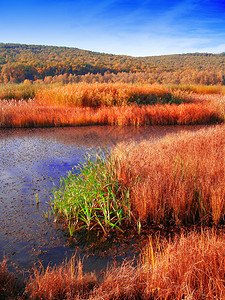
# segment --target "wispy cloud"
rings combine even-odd
[[[225,29],[225,2],[221,0],[169,0],[100,0],[96,1],[88,0],[51,0],[47,1],[41,0],[37,2],[25,0],[17,1],[13,0],[1,4],[0,30],[2,42],[16,42],[73,46],[79,48],[111,53],[139,56],[208,51],[215,52],[224,51]]]

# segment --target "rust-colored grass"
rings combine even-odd
[[[184,299],[201,300],[206,299],[210,300],[215,299],[221,300],[225,298],[225,237],[222,232],[218,233],[212,230],[202,230],[201,234],[194,232],[175,236],[173,240],[169,241],[164,240],[163,244],[153,246],[151,237],[142,252],[140,259],[136,264],[132,261],[124,261],[120,266],[112,266],[102,275],[102,279],[98,281],[92,274],[83,274],[81,261],[75,266],[74,259],[57,267],[44,269],[35,267],[32,274],[26,283],[25,293],[20,297],[10,298],[13,299],[40,299],[51,300],[55,299],[72,300],[72,299],[107,300],[140,299],[146,300],[149,299],[175,299],[179,300]]]
[[[0,100],[0,127],[38,127],[96,125],[147,125],[194,124],[207,124],[221,122],[225,117],[225,101],[223,95],[207,95],[189,94],[185,92],[177,90],[173,90],[161,85],[144,85],[114,84],[94,84],[81,83],[77,84],[62,86],[42,86],[37,87],[32,90],[35,95],[35,99],[18,100],[19,95],[25,95],[29,94],[29,88],[33,85],[21,85],[19,89],[12,90],[12,95],[15,95],[15,99],[7,100],[8,99]],[[9,99],[11,90],[10,89],[6,94]],[[4,96],[4,90],[0,90]]]
[[[164,243],[163,250],[153,250],[152,243],[148,244],[143,252],[142,260],[136,267],[131,263],[124,262],[120,267],[111,269],[106,275],[103,281],[95,292],[91,299],[103,299],[107,300],[118,299],[175,299],[179,300],[184,299],[200,300],[205,299],[225,299],[225,240],[224,235],[220,236],[212,232],[205,232],[199,234],[193,232],[187,235],[177,236],[174,241]]]
[[[195,133],[185,132],[175,137],[171,136],[157,142],[153,143],[146,141],[136,144],[120,144],[114,151],[116,162],[117,175],[123,186],[130,191],[131,208],[137,219],[140,219],[143,224],[178,224],[212,223],[216,225],[223,221],[225,213],[225,191],[224,187],[225,177],[225,129],[224,125],[218,126],[214,128],[201,130]]]
[[[10,272],[9,271],[7,265],[7,260],[5,257],[1,263],[0,261],[0,299],[20,299],[19,292],[19,284],[15,276]]]
[[[56,299],[86,299],[86,297],[98,282],[94,274],[83,274],[83,266],[81,261],[78,261],[75,265],[75,257],[73,257],[70,262],[66,262],[58,267],[50,267],[48,266],[46,270],[40,265],[40,267],[34,267],[33,272],[28,281],[26,287],[26,292],[31,299],[47,299],[51,300]]]
[[[164,251],[155,253],[154,261],[154,265],[148,263],[148,257],[151,262],[151,259],[148,254],[142,266],[142,280],[147,283],[145,291],[147,296],[151,299],[190,299],[194,300],[205,299],[225,299],[225,242],[224,235],[220,236],[212,232],[206,232],[201,234],[191,233],[186,236],[177,237],[174,241],[168,243]]]
[[[133,125],[137,126],[146,125],[173,125],[177,124],[181,125],[200,124],[209,124],[219,122],[221,122],[222,118],[213,106],[208,103],[190,103],[178,105],[172,104],[159,105],[159,104],[153,106],[147,105],[139,107],[138,105],[106,107],[93,108],[91,107],[77,107],[73,108],[65,107],[45,107],[38,105],[35,101],[29,100],[31,101],[1,101],[0,106],[0,127],[46,127],[69,126],[92,125]]]

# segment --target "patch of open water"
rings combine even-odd
[[[61,176],[65,175],[72,167],[82,161],[82,156],[88,151],[97,151],[97,147],[112,147],[122,141],[139,141],[144,139],[151,140],[161,139],[168,134],[175,134],[185,130],[192,131],[199,130],[203,126],[169,126],[141,127],[137,128],[131,127],[112,127],[106,126],[98,127],[59,128],[33,129],[1,129],[0,134],[0,262],[6,255],[15,266],[22,270],[29,270],[37,261],[41,261],[45,267],[48,263],[58,264],[72,256],[75,252],[82,257],[86,256],[84,263],[84,270],[99,272],[106,267],[108,262],[120,261],[127,256],[138,254],[137,244],[133,245],[131,238],[126,241],[125,239],[109,240],[105,242],[101,237],[95,237],[95,242],[91,235],[83,239],[82,235],[78,235],[72,244],[68,236],[53,220],[47,221],[42,211],[49,211],[49,203],[53,182],[57,185]],[[36,202],[37,195],[39,202],[37,206]],[[143,243],[140,237],[139,246]]]

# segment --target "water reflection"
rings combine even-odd
[[[69,258],[76,250],[82,255],[89,254],[85,267],[90,270],[100,270],[110,258],[114,259],[115,253],[107,253],[106,257],[101,258],[110,248],[127,255],[135,252],[130,245],[125,247],[126,241],[122,245],[120,240],[109,240],[104,245],[102,238],[96,236],[97,246],[93,247],[93,239],[85,240],[79,234],[72,242],[65,232],[53,222],[47,222],[42,212],[49,209],[49,203],[53,181],[56,185],[62,176],[75,165],[79,164],[84,154],[88,151],[95,151],[99,146],[106,147],[111,147],[122,141],[156,140],[161,138],[168,134],[175,134],[184,130],[198,130],[201,126],[189,126],[185,127],[171,126],[142,127],[138,128],[130,127],[94,127],[60,128],[38,129],[5,129],[0,131],[0,229],[0,260],[6,255],[21,268],[28,269],[35,261],[41,260],[45,266],[50,262],[59,263],[67,257]],[[37,194],[40,204],[36,205]]]

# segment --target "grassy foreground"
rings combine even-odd
[[[225,111],[225,98],[224,93],[217,88],[210,89],[220,94],[209,95],[203,91],[207,89],[198,87],[201,94],[191,94],[192,90],[198,91],[197,87],[190,87],[178,86],[168,87],[161,85],[136,85],[117,83],[99,83],[93,84],[79,83],[60,86],[35,86],[25,84],[16,86],[4,86],[0,88],[0,127],[43,127],[66,126],[93,125],[170,125],[178,124],[180,125],[199,124],[208,124],[220,122],[224,121]]]
[[[48,300],[59,299],[88,299],[93,300],[102,299],[106,300],[139,299],[191,299],[195,300],[204,299],[224,299],[225,295],[225,238],[224,234],[218,234],[213,231],[202,231],[202,233],[191,232],[192,233],[175,237],[173,241],[166,241],[160,245],[153,246],[151,238],[143,250],[140,260],[137,264],[128,261],[117,267],[115,266],[108,269],[104,274],[102,280],[99,281],[94,274],[84,274],[82,268],[82,264],[79,260],[75,262],[75,258],[57,267],[49,267],[45,270],[41,267],[35,267],[28,278],[25,283],[25,287],[19,290],[15,289],[16,283],[16,279],[7,269],[5,261],[0,264],[0,296],[4,296],[8,299],[44,299]],[[8,278],[12,278],[10,284]]]

